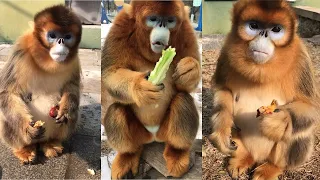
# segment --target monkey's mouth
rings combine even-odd
[[[253,53],[261,53],[267,55],[268,55],[268,53],[261,51],[253,49],[253,51],[252,49]]]
[[[169,45],[166,45],[163,43],[159,41],[155,41],[157,42],[153,42],[152,45],[157,46],[162,46],[167,47]]]
[[[52,53],[51,56],[52,59],[57,62],[61,62],[65,60],[67,56],[67,53]]]
[[[161,53],[162,51],[163,50],[169,45],[164,43],[164,42],[159,41],[155,41],[151,43],[151,48],[153,51],[153,52],[157,53]]]

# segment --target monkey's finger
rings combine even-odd
[[[156,92],[160,91],[164,89],[164,85],[154,85],[150,82],[145,80],[146,81],[142,81],[140,85],[141,85],[141,89],[144,91],[151,91]]]
[[[195,62],[191,62],[183,64],[178,64],[178,66],[176,68],[176,72],[178,72],[182,74],[193,69],[196,69],[197,65]]]
[[[238,147],[234,141],[230,139],[231,142],[230,143],[229,149],[234,151],[234,149],[235,151]]]
[[[65,113],[62,109],[58,111],[58,114],[55,119],[58,120],[65,115]]]
[[[191,61],[183,62],[178,63],[178,64],[175,70],[175,73],[182,74],[188,73],[187,72],[192,70],[195,69],[195,70],[199,68],[196,66],[199,66],[197,62],[194,62],[193,60],[189,60]]]
[[[30,124],[29,125],[33,127],[35,124],[35,123],[36,122],[32,121],[28,123]]]
[[[65,115],[64,115],[58,119],[56,119],[56,124],[59,124],[64,122],[65,120],[66,122],[66,118],[67,119]]]
[[[144,76],[147,81],[151,73],[150,71],[147,71]]]
[[[184,74],[174,77],[174,79],[176,82],[177,83],[182,85],[185,84],[189,84],[189,82],[197,81],[199,79],[199,75],[197,74],[195,70],[192,70]]]

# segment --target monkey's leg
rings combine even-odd
[[[56,157],[63,152],[63,146],[62,146],[60,141],[54,140],[46,142],[40,144],[40,146],[44,154],[47,158],[51,158]]]
[[[25,146],[21,148],[14,148],[13,151],[14,155],[24,164],[33,163],[35,163],[36,157],[36,145],[34,144],[26,146]]]
[[[277,178],[283,171],[283,169],[271,163],[267,162],[266,163],[259,166],[255,169],[253,177],[253,180],[273,180]]]
[[[241,174],[245,172],[252,167],[255,163],[252,156],[251,155],[247,150],[241,140],[239,135],[235,133],[232,134],[232,139],[235,143],[237,145],[237,149],[230,155],[232,155],[230,159],[229,158],[228,170],[232,178],[238,178]]]
[[[112,179],[117,179],[121,178],[125,175],[131,170],[134,175],[138,173],[139,160],[142,150],[142,146],[146,143],[151,141],[152,137],[151,133],[148,132],[136,117],[129,106],[126,106],[119,103],[113,103],[109,108],[103,121],[104,126],[107,134],[108,142],[112,148],[119,152],[113,162],[111,170]]]
[[[190,150],[193,142],[196,136],[198,129],[199,121],[199,117],[193,99],[190,94],[181,92],[176,95],[173,99],[169,108],[169,114],[162,124],[157,134],[157,138],[166,142],[166,145],[163,156],[166,161],[167,167],[169,174],[175,177],[180,177],[188,171],[189,167],[189,160]]]

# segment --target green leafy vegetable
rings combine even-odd
[[[158,85],[162,83],[166,76],[166,72],[168,71],[170,65],[173,60],[174,56],[176,55],[175,48],[171,48],[171,46],[165,50],[162,51],[162,55],[156,65],[154,69],[151,73],[148,79],[148,81],[149,81],[155,85]]]

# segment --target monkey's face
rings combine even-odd
[[[34,34],[40,43],[44,48],[43,52],[50,56],[51,62],[53,61],[60,64],[72,60],[73,56],[77,54],[78,46],[80,42],[81,38],[81,23],[75,14],[74,14],[67,8],[61,5],[62,6],[55,6],[44,10],[36,15],[34,20],[35,24]],[[43,64],[50,63],[49,60],[43,60],[46,58],[40,58],[43,59],[41,62],[37,62]],[[40,55],[40,48],[39,53]]]
[[[181,26],[184,14],[184,6],[182,2],[176,1],[133,1],[132,5],[133,11],[136,21],[136,28],[140,35],[148,38],[139,37],[139,42],[141,47],[146,47],[148,44],[148,53],[145,53],[145,56],[150,57],[160,56],[162,51],[172,44],[180,26]]]
[[[237,32],[241,39],[247,42],[247,54],[248,58],[252,60],[258,64],[263,64],[271,60],[274,56],[277,49],[288,45],[292,38],[295,31],[295,26],[293,17],[287,9],[280,6],[265,8],[267,7],[262,7],[257,4],[252,3],[243,9],[239,17],[238,26]]]
[[[50,31],[46,32],[45,33],[45,37],[47,42],[51,48],[50,49],[49,53],[52,59],[57,62],[61,62],[65,61],[70,51],[69,49],[73,47],[76,41],[75,39],[75,35],[71,32],[67,32],[65,33],[53,30]]]
[[[165,49],[168,47],[170,36],[170,30],[176,27],[177,21],[177,17],[175,16],[165,16],[155,15],[151,15],[146,17],[146,26],[150,28],[152,28],[150,35],[150,42],[151,48],[154,53],[160,53]]]

